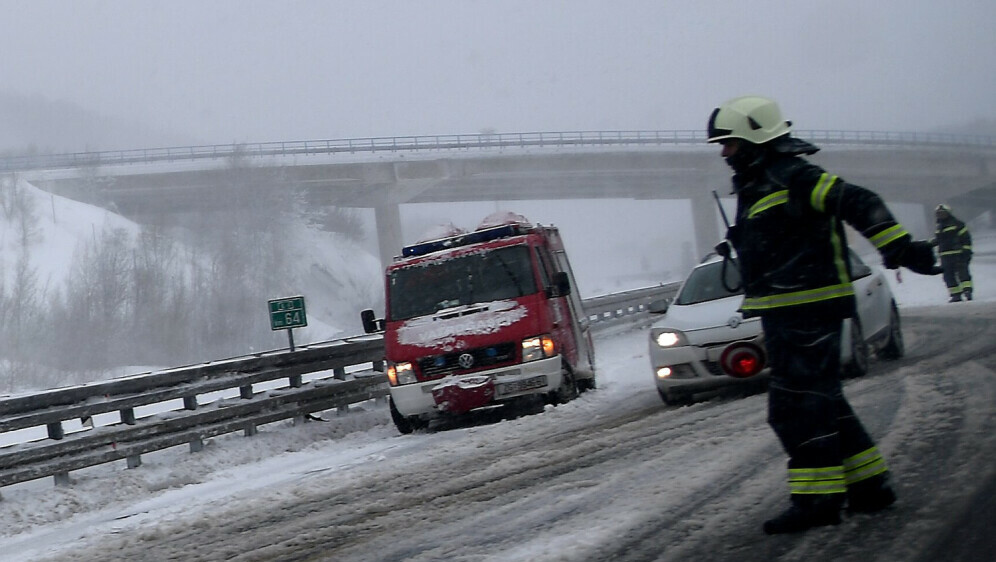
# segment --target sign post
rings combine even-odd
[[[307,322],[305,306],[305,301],[303,296],[285,298],[269,300],[268,302],[271,326],[271,330],[287,329],[290,351],[295,351],[292,329],[298,327],[303,327],[307,326]]]

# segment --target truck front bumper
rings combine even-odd
[[[396,408],[403,416],[437,417],[444,412],[460,413],[474,408],[498,404],[505,400],[531,394],[544,394],[560,387],[562,380],[561,357],[555,357],[484,371],[461,375],[452,375],[431,381],[391,387],[390,392]],[[467,397],[457,403],[452,397]]]

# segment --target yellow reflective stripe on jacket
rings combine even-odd
[[[833,249],[834,259],[834,263],[838,273],[838,278],[841,283],[850,283],[851,279],[847,271],[847,266],[844,259],[844,247],[838,234],[836,218],[833,218],[831,228],[831,242]]]
[[[823,173],[813,189],[811,193],[811,205],[816,211],[825,212],[825,207],[826,197],[830,189],[839,177],[827,173]]]
[[[762,198],[749,208],[748,218],[753,218],[758,214],[775,206],[780,204],[784,204],[788,202],[788,196],[789,192],[786,190],[782,190],[768,195]]]
[[[759,311],[791,306],[815,303],[854,295],[853,286],[849,282],[836,285],[801,291],[758,297],[746,297],[743,302],[742,309]]]
[[[940,256],[951,255],[959,255],[963,253],[963,249],[951,249],[953,250],[949,250],[940,252],[939,253]]]
[[[843,460],[843,467],[845,480],[848,485],[856,483],[888,471],[885,461],[875,446],[853,456]]]
[[[789,486],[791,494],[829,494],[846,492],[846,483],[843,466],[833,466],[831,467],[811,468],[789,469]]]
[[[881,249],[888,244],[908,234],[906,230],[902,225],[896,224],[870,237],[869,240],[877,249]]]

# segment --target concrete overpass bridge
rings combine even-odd
[[[388,263],[402,246],[400,205],[412,203],[581,199],[689,200],[692,210],[698,256],[714,245],[720,237],[718,213],[710,191],[728,192],[729,172],[716,147],[705,145],[703,133],[696,131],[598,131],[402,137],[203,146],[69,154],[0,160],[0,169],[21,174],[40,188],[89,203],[107,205],[140,222],[155,221],[155,214],[186,212],[213,204],[231,206],[227,191],[238,190],[239,177],[247,168],[231,165],[237,160],[256,173],[268,173],[272,189],[302,191],[311,205],[374,209],[382,263]],[[943,201],[954,205],[959,216],[967,221],[996,207],[996,140],[991,137],[879,132],[795,131],[796,136],[810,140],[824,149],[810,159],[852,182],[872,188],[889,201],[923,205],[927,225],[933,225],[932,207]]]

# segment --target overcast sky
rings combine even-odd
[[[0,0],[0,91],[75,103],[83,108],[145,124],[204,143],[217,143],[427,134],[574,130],[701,129],[714,105],[739,94],[757,93],[776,97],[797,128],[924,131],[996,117],[996,3],[992,0],[760,0],[744,1],[586,0],[263,0]]]

